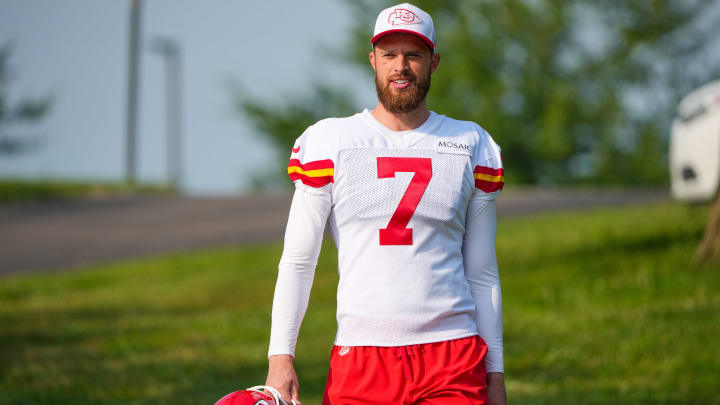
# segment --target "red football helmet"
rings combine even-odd
[[[216,402],[215,405],[289,405],[287,402],[283,401],[278,391],[272,387],[266,386],[256,386],[243,390],[236,391],[226,395]],[[294,399],[291,404],[295,405]]]

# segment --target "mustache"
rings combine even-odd
[[[406,73],[408,74],[404,74],[394,75],[390,76],[389,79],[391,81],[401,79],[411,79],[415,80],[417,77],[417,76],[411,73]]]

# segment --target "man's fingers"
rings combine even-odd
[[[277,384],[273,385],[270,383],[266,382],[266,386],[270,387],[276,390],[279,395],[281,400],[289,404],[290,404],[291,393],[292,389],[292,383],[286,384],[281,384],[283,385]],[[266,395],[270,393],[266,391]]]
[[[291,397],[293,402],[297,405],[302,405],[301,401],[299,399],[299,395],[297,390],[294,390],[292,397]]]
[[[292,401],[294,401],[296,405],[301,405],[301,403],[299,399],[299,385],[297,381],[298,380],[295,380],[291,389],[291,394]]]
[[[290,391],[277,391],[280,393],[281,397],[282,400],[289,404],[291,403],[290,401],[291,395]]]

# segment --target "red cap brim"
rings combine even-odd
[[[392,30],[387,30],[380,33],[376,35],[371,38],[371,42],[373,45],[379,40],[383,37],[389,34],[398,33],[402,33],[411,34],[416,36],[423,40],[430,48],[434,50],[435,46],[431,40],[425,36],[415,31],[408,30],[402,29],[390,29]]]

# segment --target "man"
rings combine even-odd
[[[369,60],[375,72],[379,102],[376,108],[350,117],[325,119],[308,128],[297,140],[291,154],[288,172],[296,187],[288,221],[273,306],[267,385],[277,388],[285,399],[299,401],[298,380],[292,364],[299,328],[306,309],[325,224],[329,223],[338,249],[339,279],[337,302],[337,330],[323,404],[505,404],[500,287],[495,252],[495,199],[504,182],[500,151],[487,132],[475,123],[454,120],[427,110],[425,98],[441,56],[435,51],[436,37],[431,15],[407,3],[383,10],[377,18]]]

